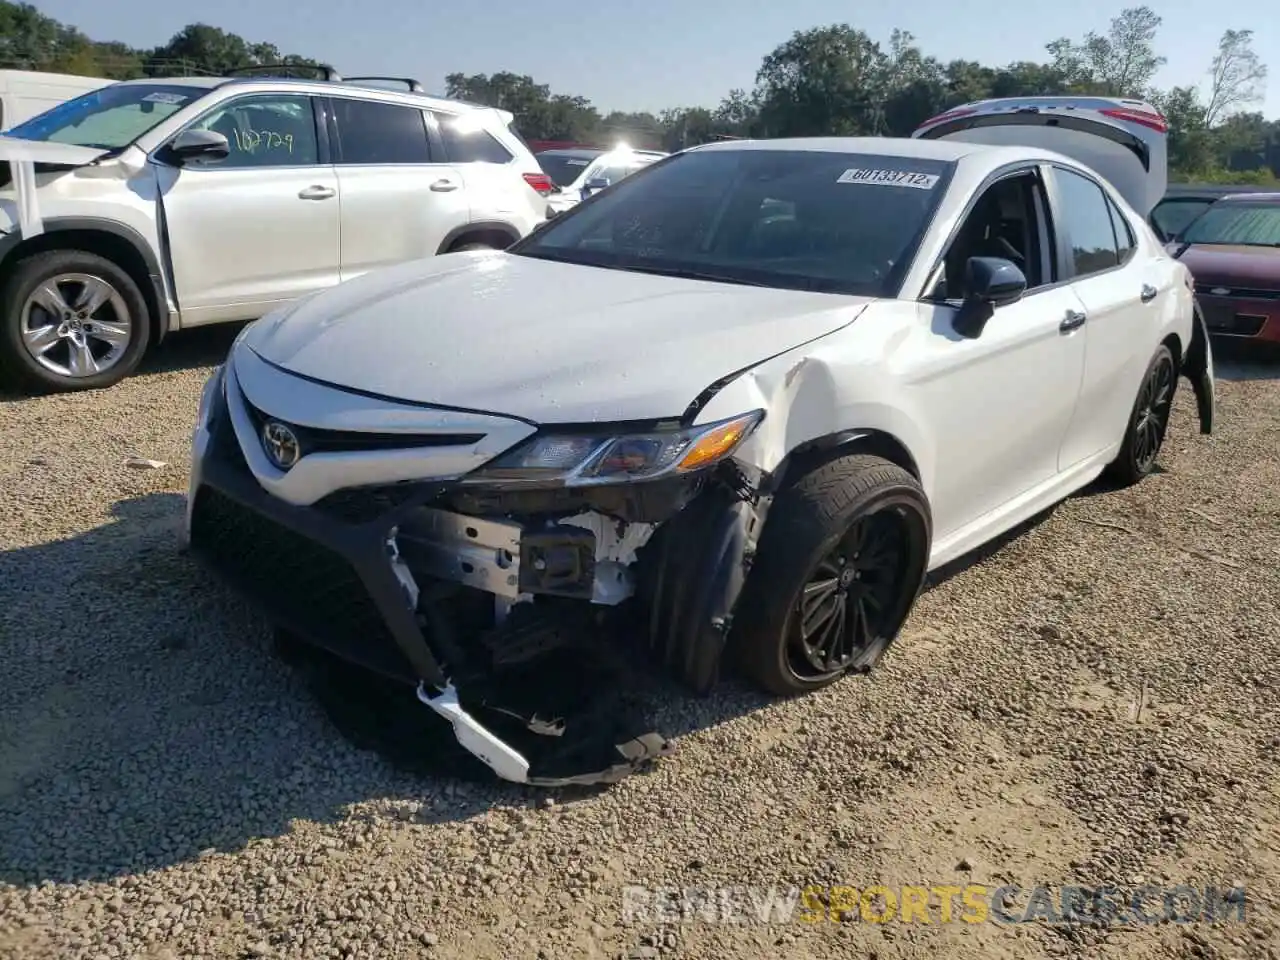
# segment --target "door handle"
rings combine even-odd
[[[1073,310],[1068,310],[1064,318],[1060,323],[1059,328],[1061,332],[1069,332],[1077,329],[1084,325],[1087,319],[1087,315],[1085,313]]]
[[[1142,303],[1147,303],[1155,299],[1159,292],[1157,288],[1149,284],[1144,284],[1141,290],[1140,299]]]
[[[334,189],[320,185],[313,185],[298,192],[298,198],[306,200],[321,200],[330,198],[334,196],[336,192]]]
[[[432,192],[450,192],[457,189],[457,185],[454,181],[443,178],[432,183],[429,188]]]

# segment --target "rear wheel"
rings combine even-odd
[[[738,652],[744,672],[770,692],[785,695],[820,689],[852,670],[868,670],[880,660],[901,629],[923,582],[930,547],[931,521],[927,500],[917,480],[909,472],[879,457],[859,454],[841,457],[811,471],[779,495],[770,512],[748,583],[745,608],[736,620]]]
[[[1121,486],[1133,485],[1153,472],[1168,428],[1177,381],[1177,373],[1172,353],[1163,343],[1157,350],[1144,375],[1129,419],[1120,453],[1107,469],[1108,477]]]
[[[131,277],[113,262],[85,251],[60,250],[36,254],[19,262],[0,292],[0,362],[8,373],[24,385],[50,391],[75,391],[111,386],[131,373],[142,359],[150,337],[149,315],[144,298]]]

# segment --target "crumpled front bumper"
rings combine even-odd
[[[430,636],[431,621],[419,614],[419,587],[397,554],[396,533],[401,520],[448,489],[448,483],[411,484],[390,507],[353,518],[338,500],[303,507],[290,504],[264,491],[245,461],[220,382],[211,383],[194,436],[186,538],[193,554],[259,607],[281,628],[343,659],[402,683],[451,725],[460,744],[491,767],[502,779],[540,785],[615,782],[670,750],[670,744],[652,732],[625,738],[615,744],[611,760],[573,771],[558,763],[553,775],[546,775],[523,753],[466,709],[466,685],[435,655],[442,638]]]

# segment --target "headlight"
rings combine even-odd
[[[708,425],[678,430],[610,436],[600,436],[544,434],[518,446],[467,478],[467,482],[537,482],[581,486],[649,480],[671,475],[685,474],[708,467],[731,455],[763,419],[763,411],[757,411]]]
[[[207,380],[203,388],[198,407],[197,418],[197,425],[202,426],[207,424],[215,396],[222,388],[224,377],[225,364],[217,366]]]

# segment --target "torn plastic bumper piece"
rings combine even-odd
[[[615,745],[619,758],[614,765],[593,772],[555,777],[530,776],[530,764],[524,755],[479,722],[461,705],[456,688],[451,684],[433,697],[423,683],[417,687],[417,698],[451,723],[459,744],[487,765],[503,780],[540,786],[584,785],[614,783],[638,771],[657,758],[671,754],[673,744],[655,733],[648,733]]]
[[[717,681],[734,614],[748,574],[771,498],[759,493],[758,478],[747,478],[731,464],[724,465],[716,482],[660,529],[654,544],[657,556],[648,558],[648,590],[652,603],[649,619],[651,648],[666,668],[698,694],[706,695]]]
[[[1212,435],[1216,411],[1216,387],[1211,345],[1206,324],[1198,304],[1195,309],[1193,336],[1183,364],[1183,375],[1190,380],[1196,400],[1201,435]]]

